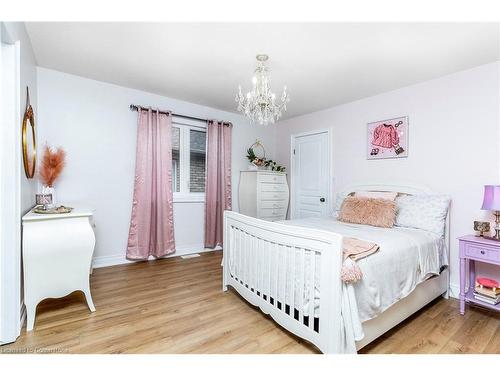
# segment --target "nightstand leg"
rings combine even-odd
[[[466,262],[464,258],[460,258],[460,297],[459,295],[460,302],[460,314],[464,316],[465,310],[465,279],[466,281],[465,268]]]
[[[472,290],[474,290],[475,286],[475,261],[473,260],[469,260],[469,291]]]

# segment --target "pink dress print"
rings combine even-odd
[[[384,148],[392,148],[399,143],[399,136],[397,130],[391,125],[381,124],[374,129],[373,136],[372,145]]]

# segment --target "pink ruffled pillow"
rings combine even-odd
[[[387,199],[380,199],[359,197],[353,196],[355,197],[346,197],[344,200],[338,216],[339,221],[358,224],[362,224],[386,228],[393,228],[397,212],[397,206],[395,202]]]

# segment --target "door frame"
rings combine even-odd
[[[0,141],[0,279],[0,345],[15,341],[21,332],[21,241],[20,212],[21,154],[20,107],[20,41],[11,43],[2,26],[0,32],[1,47],[0,58],[0,101],[5,110],[1,113],[0,122],[0,130],[2,134]]]
[[[297,138],[308,136],[316,135],[324,133],[327,137],[327,169],[330,176],[327,180],[327,192],[326,196],[327,202],[327,208],[328,216],[332,211],[333,206],[331,199],[333,195],[332,193],[333,181],[332,158],[332,132],[330,128],[324,128],[300,133],[292,134],[290,140],[290,191],[290,202],[289,219],[295,219],[296,198],[295,196],[296,188],[295,184],[296,178],[296,165],[294,161],[295,157],[294,151]]]

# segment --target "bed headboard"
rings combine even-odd
[[[357,191],[386,191],[397,192],[406,194],[410,195],[421,194],[427,194],[438,193],[427,187],[422,185],[408,184],[352,184],[354,185],[349,185],[339,191],[341,193],[349,193]]]
[[[404,183],[402,184],[387,184],[375,183],[373,184],[354,184],[346,186],[335,194],[336,200],[338,196],[345,196],[353,192],[360,191],[379,191],[377,192],[386,191],[397,192],[410,195],[423,194],[439,194],[439,192],[433,190],[426,186],[415,184]],[[446,219],[445,236],[445,241],[447,248],[447,253],[448,259],[450,262],[450,211],[451,207],[449,207]]]

